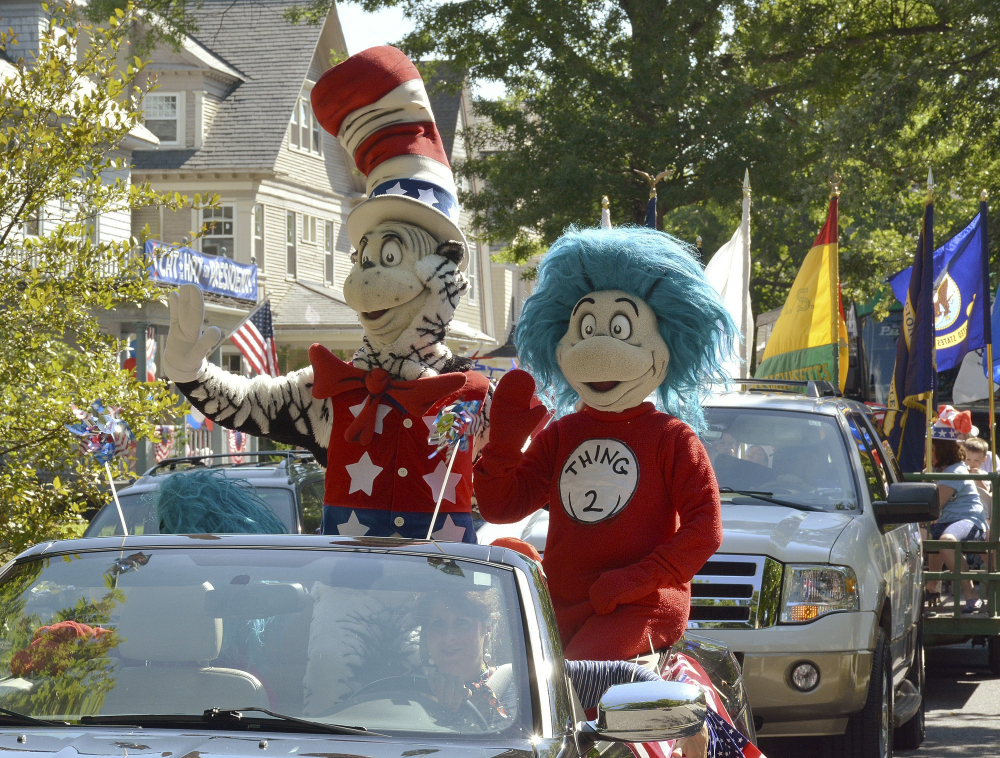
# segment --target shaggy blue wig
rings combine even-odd
[[[738,338],[737,327],[717,293],[706,280],[702,266],[689,246],[665,233],[645,227],[623,227],[612,229],[570,227],[552,246],[539,265],[537,289],[525,302],[514,340],[523,367],[533,375],[539,388],[551,388],[547,401],[560,416],[571,411],[579,397],[566,380],[556,361],[556,346],[567,331],[574,306],[585,295],[593,291],[622,290],[644,300],[656,314],[659,331],[670,352],[667,374],[657,391],[660,407],[700,432],[704,424],[701,403],[710,386],[727,382],[721,363],[731,355]]]
[[[194,471],[183,471],[169,475],[156,491],[156,513],[160,523],[160,532],[164,534],[284,534],[289,530],[252,484],[245,479],[227,476],[224,468]]]

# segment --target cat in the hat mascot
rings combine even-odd
[[[453,355],[444,341],[450,321],[468,285],[464,275],[469,247],[457,223],[459,209],[453,177],[419,72],[401,51],[387,46],[367,49],[325,72],[311,92],[312,107],[321,125],[339,139],[367,179],[367,199],[352,210],[346,222],[354,265],[343,287],[346,302],[357,312],[364,331],[363,344],[347,364],[319,345],[311,346],[309,367],[281,377],[244,378],[226,372],[204,360],[222,336],[216,326],[203,330],[204,307],[200,289],[187,285],[171,295],[171,326],[164,355],[165,371],[196,408],[222,426],[310,449],[326,468],[323,533],[348,535],[426,537],[438,495],[444,489],[441,511],[433,529],[436,538],[475,542],[471,513],[473,445],[459,454],[445,483],[445,461],[427,441],[438,410],[457,401],[488,401],[489,382],[472,370],[471,361]],[[483,423],[478,440],[482,444],[488,424]]]
[[[514,340],[525,371],[509,371],[499,382],[490,407],[493,433],[475,467],[475,489],[480,512],[489,521],[509,524],[548,504],[549,528],[543,561],[566,655],[570,659],[622,660],[678,641],[687,625],[691,578],[722,543],[719,489],[708,456],[695,431],[704,423],[700,403],[710,385],[725,382],[721,367],[737,338],[735,324],[689,249],[665,233],[645,228],[570,230],[554,244],[540,264],[537,288],[525,303]],[[530,407],[536,385],[553,389],[551,401],[559,415],[523,448],[545,409]],[[654,392],[665,413],[646,399]]]

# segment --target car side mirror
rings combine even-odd
[[[636,682],[612,686],[602,697],[598,706],[598,718],[593,724],[597,739],[619,742],[644,743],[678,739],[699,733],[705,722],[707,707],[704,691],[693,685],[662,680],[658,681]]]
[[[887,501],[877,501],[873,503],[875,517],[879,525],[887,525],[935,521],[941,515],[936,484],[926,482],[906,482],[889,484],[889,496]]]

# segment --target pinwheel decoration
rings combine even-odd
[[[434,426],[429,435],[429,443],[435,446],[435,450],[430,457],[449,450],[451,451],[439,494],[437,498],[435,508],[428,528],[427,539],[431,537],[442,502],[447,483],[456,457],[459,450],[466,451],[482,425],[479,401],[463,401],[444,407],[437,415]]]
[[[125,421],[120,416],[121,408],[105,407],[99,400],[93,402],[87,410],[71,405],[72,414],[77,418],[77,423],[65,425],[70,432],[80,438],[80,453],[86,455],[90,455],[104,466],[121,522],[124,535],[129,534],[114,482],[109,463],[113,458],[135,452],[136,438]]]

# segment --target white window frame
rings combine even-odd
[[[471,305],[478,301],[479,260],[478,251],[478,245],[470,245],[469,256],[469,263],[465,275],[469,283],[468,294],[468,301]]]
[[[253,212],[252,216],[253,222],[253,240],[254,242],[253,253],[259,273],[264,271],[264,257],[265,213],[263,204],[258,203],[253,206]]]
[[[290,122],[289,131],[288,148],[292,150],[317,156],[323,156],[322,144],[323,131],[312,110],[310,98],[306,96],[301,96],[296,100]]]
[[[335,249],[335,239],[334,234],[335,230],[333,221],[324,221],[324,245],[325,263],[324,267],[326,283],[330,285],[334,283],[336,274]]]
[[[145,125],[147,120],[145,111],[147,102],[150,98],[162,98],[175,97],[176,114],[174,118],[176,125],[176,139],[172,141],[160,139],[159,146],[179,146],[184,144],[185,138],[184,130],[185,120],[185,103],[184,92],[157,92],[146,93],[143,104],[144,111],[143,116]],[[169,121],[167,118],[155,119],[156,120]]]
[[[318,219],[314,216],[302,214],[301,219],[301,241],[314,244],[317,242],[317,231]]]
[[[232,223],[232,234],[212,234],[208,232],[201,238],[201,250],[207,254],[213,254],[205,250],[205,243],[214,239],[232,239],[231,246],[223,246],[226,251],[223,256],[235,261],[235,253],[237,230],[235,204],[225,203],[213,208],[203,208],[201,216],[203,226],[220,222],[224,224],[228,221]],[[218,212],[222,212],[223,216],[214,216]],[[227,210],[231,213],[228,217],[224,215]]]
[[[297,274],[297,259],[296,212],[288,210],[286,213],[286,278],[291,279],[295,279]]]

